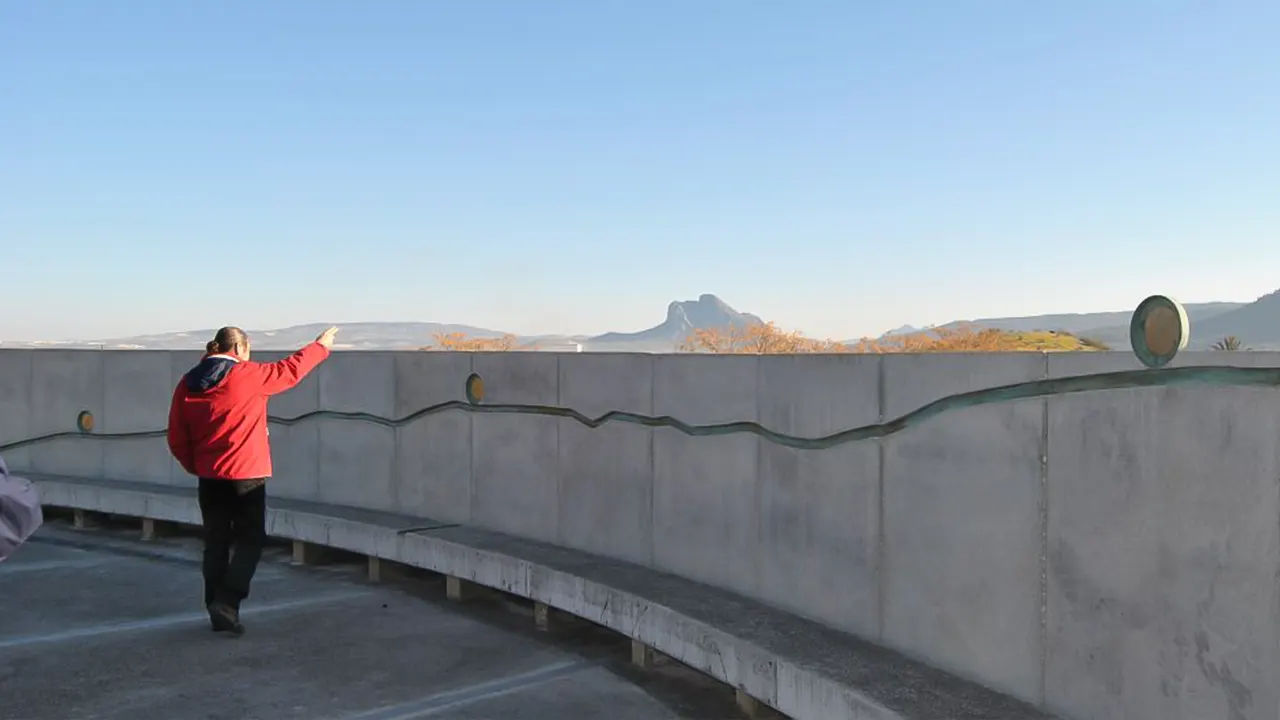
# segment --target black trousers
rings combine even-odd
[[[199,482],[199,503],[202,515],[204,536],[203,571],[205,605],[218,601],[237,609],[249,593],[251,582],[262,555],[266,537],[265,521],[266,505],[265,482],[237,481],[201,478]],[[254,488],[243,493],[245,487]]]

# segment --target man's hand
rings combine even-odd
[[[338,331],[338,327],[330,327],[323,332],[317,337],[315,342],[323,346],[327,349],[332,349],[335,336]]]

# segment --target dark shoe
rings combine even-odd
[[[244,629],[239,620],[237,610],[226,604],[214,601],[207,606],[212,626],[213,632],[226,632],[237,637],[243,635]]]

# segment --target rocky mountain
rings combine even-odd
[[[670,352],[698,329],[722,329],[763,324],[763,320],[755,315],[737,311],[715,295],[703,294],[696,300],[671,302],[667,309],[666,319],[660,324],[649,329],[630,333],[611,332],[587,339],[586,349],[597,351],[617,351]]]

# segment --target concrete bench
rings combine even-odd
[[[268,534],[295,542],[295,556],[305,555],[307,544],[367,555],[373,575],[382,561],[390,561],[447,575],[451,596],[473,584],[531,599],[540,621],[551,608],[602,625],[633,640],[633,658],[641,662],[648,652],[658,651],[734,687],[747,710],[759,703],[798,720],[1049,720],[1053,717],[1026,704],[843,633],[734,594],[645,567],[492,532],[414,517],[276,498],[269,499]],[[156,521],[200,525],[195,489],[127,482],[27,475],[36,482],[45,506],[88,512],[137,517],[151,533]]]

